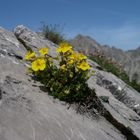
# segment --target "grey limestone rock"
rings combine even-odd
[[[131,139],[135,140],[140,139],[140,117],[131,106],[125,102],[118,100],[117,96],[113,94],[112,90],[116,88],[115,86],[110,88],[113,82],[122,87],[126,84],[116,77],[97,69],[99,66],[95,63],[90,62],[93,68],[96,72],[96,76],[90,78],[88,82],[90,88],[95,88],[97,97],[104,96],[108,96],[108,102],[101,102],[105,110],[107,111],[107,115],[103,115],[101,115],[97,118],[91,118],[84,115],[79,114],[72,108],[68,108],[67,104],[58,100],[54,99],[48,95],[48,93],[41,90],[41,84],[32,80],[30,76],[26,74],[27,64],[22,60],[27,50],[27,46],[36,51],[41,47],[46,47],[46,46],[50,48],[50,54],[53,58],[56,54],[54,49],[58,46],[47,40],[40,35],[23,26],[24,25],[15,27],[14,34],[7,31],[0,27],[0,96],[0,140],[120,140]],[[132,89],[128,87],[126,91],[126,96],[133,98],[135,102],[133,105],[138,108],[139,100],[140,96],[137,92]],[[107,118],[108,114],[111,119]],[[12,52],[13,55],[8,55]]]
[[[36,51],[40,48],[44,47],[48,47],[49,48],[49,52],[51,56],[55,57],[56,56],[55,49],[57,45],[46,39],[42,36],[36,33],[31,31],[31,30],[26,27],[22,26],[24,25],[21,25],[17,26],[14,30],[14,32],[16,36],[25,46],[30,48],[34,51]]]

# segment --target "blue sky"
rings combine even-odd
[[[22,24],[30,28],[35,31],[38,31],[41,25],[41,21],[47,22],[53,24],[58,24],[62,26],[64,25],[64,29],[63,31],[67,38],[71,38],[79,34],[88,35],[92,37],[100,43],[102,44],[106,44],[120,48],[125,50],[137,48],[140,44],[140,0],[0,0],[0,26],[1,26],[11,31],[17,24]]]

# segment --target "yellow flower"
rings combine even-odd
[[[29,52],[31,51],[27,52],[27,54],[25,56],[25,60],[29,60],[36,57],[36,56],[35,52]]]
[[[78,59],[81,60],[86,60],[87,58],[84,54],[80,53],[78,55]]]
[[[60,69],[65,71],[66,69],[66,65],[64,64],[60,66]]]
[[[32,70],[35,71],[40,71],[38,70],[43,71],[46,67],[46,61],[43,59],[40,58],[32,62]]]
[[[74,52],[73,51],[69,58],[73,60],[78,60],[78,53]]]
[[[48,54],[48,48],[41,48],[39,51],[39,53],[43,56],[47,54]]]
[[[91,69],[90,68],[89,64],[86,62],[84,61],[78,65],[77,64],[77,68],[78,68],[84,71]]]
[[[88,58],[86,56],[81,53],[72,52],[70,56],[70,59],[72,59],[76,61],[86,60]]]
[[[65,42],[63,44],[62,42],[56,50],[58,52],[66,53],[67,52],[72,50],[72,46]]]
[[[69,60],[68,63],[70,65],[72,65],[74,62],[74,60]]]

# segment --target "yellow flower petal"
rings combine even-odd
[[[80,53],[78,55],[79,60],[86,60],[87,58],[84,54]]]
[[[73,51],[69,58],[73,60],[78,60],[78,53],[74,52]]]
[[[65,71],[66,69],[66,65],[64,64],[60,66],[60,69]]]
[[[65,42],[63,44],[62,42],[56,50],[58,52],[66,53],[67,52],[72,50],[72,46]]]
[[[48,48],[41,48],[39,51],[40,55],[44,56],[44,55],[48,54]]]
[[[71,59],[78,60],[84,60],[88,58],[84,55],[85,54],[80,53],[73,52],[70,57]]]
[[[27,54],[25,56],[25,60],[29,60],[36,57],[36,56],[35,52],[29,52],[31,51],[27,52]]]
[[[33,63],[32,61],[32,66],[31,66],[33,71],[38,71],[39,70],[37,66],[35,60]]]
[[[42,64],[39,69],[41,70],[41,71],[45,69],[46,65],[44,64]]]
[[[38,59],[32,62],[32,69],[33,71],[37,71],[41,70],[41,71],[45,69],[46,67],[46,61],[43,59]]]
[[[74,62],[74,60],[69,60],[68,63],[70,65],[72,65]]]
[[[90,67],[88,63],[83,61],[83,62],[77,65],[77,69],[78,68],[82,70],[85,71],[90,69]]]

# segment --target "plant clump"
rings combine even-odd
[[[44,23],[43,24],[41,28],[41,30],[45,37],[46,38],[53,42],[53,43],[57,44],[61,43],[65,41],[64,36],[61,30],[60,31],[60,26],[59,25],[55,25]]]
[[[66,101],[70,103],[79,102],[86,102],[84,101],[90,97],[92,92],[90,92],[87,84],[87,80],[89,79],[91,72],[90,66],[87,61],[87,58],[84,54],[73,51],[73,47],[66,42],[62,42],[64,43],[60,43],[60,44],[56,50],[57,54],[58,55],[54,58],[50,57],[50,55],[48,55],[48,48],[42,48],[38,51],[37,55],[35,52],[28,52],[25,57],[25,59],[31,63],[30,70],[32,74],[36,79],[37,80],[44,84],[44,85],[47,89],[48,90],[50,95],[55,96],[53,97],[58,98],[61,100]],[[58,65],[57,65],[53,62],[58,61]]]

